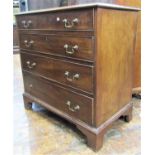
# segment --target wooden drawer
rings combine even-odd
[[[61,56],[79,59],[83,59],[85,60],[92,61],[93,59],[94,37],[80,37],[66,36],[48,35],[29,34],[21,34],[20,39],[20,46],[22,49],[33,50],[37,52],[48,54],[52,54]]]
[[[82,90],[92,94],[93,92],[93,67],[91,66],[74,63],[57,59],[50,58],[42,56],[29,54],[23,53],[21,53],[22,65],[23,69],[29,71],[33,73],[38,74],[53,81],[63,84],[69,87],[74,87],[74,88]]]
[[[33,14],[26,14],[17,16],[17,20],[18,28],[21,29],[35,29],[54,30],[92,30],[93,28],[93,9],[85,9],[83,10],[76,10],[70,11],[56,12],[48,13],[48,12]]]
[[[36,76],[23,72],[25,91],[25,92],[30,94],[35,97],[43,101],[60,110],[63,112],[67,113],[67,114],[72,116],[91,125],[92,125],[93,109],[92,110],[93,104],[93,99],[67,90],[61,87],[57,87],[55,84],[51,84],[51,83]]]

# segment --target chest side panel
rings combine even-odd
[[[97,46],[96,59],[96,125],[99,125],[104,122],[118,111],[129,102],[131,98],[132,82],[132,75],[133,55],[134,43],[135,39],[136,27],[137,12],[126,11],[120,10],[104,9],[98,8],[96,16],[96,42]]]

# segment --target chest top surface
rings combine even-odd
[[[124,10],[135,11],[139,11],[140,9],[141,8],[131,7],[120,5],[113,4],[101,3],[89,3],[91,4],[87,4],[75,5],[71,6],[57,7],[53,8],[43,9],[32,11],[28,11],[16,14],[17,15],[32,14],[42,13],[45,12],[49,12],[62,11],[75,9],[88,8],[93,8],[97,7],[106,8],[113,9]]]

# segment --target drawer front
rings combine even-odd
[[[87,9],[83,10],[78,10],[57,12],[36,14],[32,14],[22,15],[17,16],[17,24],[19,29],[35,29],[54,30],[92,30],[93,28],[93,9]]]
[[[36,76],[23,72],[24,81],[25,91],[35,97],[62,111],[73,117],[74,117],[91,125],[92,125],[92,120],[93,113],[92,115],[93,108],[92,110],[93,103],[93,99],[91,98],[86,97],[72,92],[60,87],[58,87],[54,84],[52,84]]]
[[[66,36],[48,35],[27,34],[21,34],[20,39],[20,46],[22,49],[33,50],[37,52],[41,52],[42,53],[58,55],[66,57],[74,58],[78,59],[91,60],[89,61],[93,60],[93,50],[94,38],[92,37],[80,37]]]
[[[54,81],[65,85],[71,87],[85,91],[92,94],[93,90],[93,77],[92,73],[93,71],[93,67],[91,66],[82,65],[73,63],[66,61],[50,58],[45,57],[37,55],[28,54],[24,53],[21,53],[22,66],[24,70],[26,70],[36,74],[38,74]]]

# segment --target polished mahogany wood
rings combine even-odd
[[[83,95],[81,95],[57,86],[56,84],[52,84],[46,80],[43,79],[39,77],[23,71],[24,83],[25,88],[25,92],[26,92],[47,103],[51,106],[52,106],[66,113],[74,118],[79,119],[89,124],[89,125],[93,125],[93,99]],[[26,101],[25,103],[27,103],[29,105],[30,101]],[[30,103],[30,106],[29,106],[25,106],[29,108],[31,105]],[[70,103],[70,105],[66,104],[69,103]],[[76,108],[77,106],[77,110]]]
[[[93,66],[84,65],[70,62],[68,61],[64,61],[57,59],[50,58],[38,55],[23,53],[21,53],[22,67],[23,69],[33,73],[44,77],[56,82],[61,83],[68,86],[73,87],[77,89],[80,89],[87,92],[92,94],[93,92]],[[79,77],[75,77],[78,76],[79,74]],[[68,71],[68,76],[67,74]]]
[[[52,30],[67,30],[65,31],[72,30],[85,30],[89,31],[93,29],[93,9],[85,9],[81,10],[75,10],[69,11],[53,12],[52,14],[47,12],[48,13],[43,13],[33,14],[29,15],[29,14],[20,16],[22,15],[17,16],[17,24],[19,29],[25,29],[25,30],[29,29],[33,29]],[[67,20],[66,23],[66,28],[64,20],[66,19]],[[79,20],[76,23],[76,21],[74,22],[75,19]],[[73,26],[71,25],[74,24]]]
[[[93,61],[94,57],[93,48],[94,50],[94,37],[90,36],[86,37],[82,37],[78,36],[79,37],[73,37],[73,35],[63,35],[65,36],[59,35],[47,35],[29,34],[21,34],[20,37],[20,46],[22,49],[31,50],[32,50],[38,53],[41,53],[54,55],[68,57],[75,59],[85,60],[89,61]]]
[[[102,147],[103,143],[104,135],[107,131],[112,125],[112,123],[118,119],[119,118],[124,118],[122,119],[126,122],[130,122],[132,119],[132,103],[129,103],[120,110],[117,112],[109,119],[99,127],[94,130],[88,129],[90,128],[85,127],[82,125],[77,125],[77,128],[86,136],[87,140],[87,142],[88,146],[92,148],[96,151],[100,149]]]
[[[133,72],[133,94],[136,93],[138,93],[139,95],[141,88],[141,11],[139,11],[138,16],[137,30],[136,35],[135,48],[134,53]],[[141,6],[141,0],[68,0],[68,5],[86,4],[90,3],[99,2],[105,3],[116,4],[126,6],[138,7],[139,9]]]
[[[133,77],[134,75],[133,82],[133,87],[135,91],[137,89],[141,90],[141,12],[139,12],[138,15],[138,22],[137,26],[136,39],[134,54],[134,68]]]
[[[17,15],[17,22],[19,27],[19,31],[21,51],[21,55],[23,75],[25,90],[24,95],[25,107],[29,109],[32,102],[38,103],[49,109],[51,111],[74,123],[81,132],[86,136],[88,144],[93,150],[98,150],[102,147],[104,134],[114,121],[121,117],[128,123],[132,118],[132,105],[131,101],[133,72],[133,57],[136,37],[137,15],[138,9],[112,5],[91,4],[82,6],[60,8],[43,11],[34,12]],[[63,48],[57,51],[61,53],[58,56],[50,54],[58,47],[65,43],[65,39],[71,43],[75,42],[85,49],[87,56],[82,52],[74,59],[71,57],[65,57],[62,53],[64,50]],[[74,19],[76,13],[82,21],[81,26],[79,25],[74,29],[67,29],[62,26],[56,26],[54,23],[49,26],[49,17],[53,18],[58,15],[66,16],[70,19]],[[32,22],[36,23],[35,27],[31,27],[24,29],[21,27],[20,23],[25,17],[33,20]],[[56,47],[46,44],[46,36],[48,36],[54,43]],[[27,41],[24,43],[28,48],[24,47],[23,42],[27,37]],[[50,53],[47,53],[46,46],[48,46]],[[89,56],[88,51],[91,51],[93,55]],[[40,19],[41,23],[37,23],[36,19]],[[39,17],[45,18],[42,21]]]
[[[139,10],[138,15],[137,29],[136,36],[135,46],[134,55],[134,64],[133,69],[134,67],[133,72],[133,94],[136,93],[140,94],[141,86],[141,10],[140,12]],[[127,0],[129,1],[123,0],[116,0],[112,3],[117,4],[123,5],[126,6],[140,7],[139,8],[141,7],[141,0]]]
[[[96,42],[97,45],[96,58],[96,108],[95,112],[96,126],[100,125],[125,105],[131,100],[132,81],[133,75],[133,59],[134,43],[136,34],[136,30],[137,12],[123,12],[119,10],[115,10],[101,9],[99,8],[96,13],[96,21],[96,35],[98,36]]]
[[[23,95],[25,108],[29,110],[30,109],[32,108],[32,103],[34,102],[39,104],[45,107],[51,111],[66,119],[71,122],[75,124],[80,131],[85,135],[87,139],[87,143],[89,147],[91,147],[94,151],[98,151],[102,146],[103,145],[103,141],[104,135],[111,126],[113,122],[117,120],[119,118],[123,119],[124,121],[129,122],[132,120],[132,107],[133,107],[132,103],[130,103],[125,106],[119,111],[116,113],[109,119],[103,124],[99,127],[97,128],[93,128],[86,123],[79,120],[65,113],[58,109],[53,106],[50,106],[48,103],[27,93],[24,93]]]
[[[138,15],[137,29],[136,36],[135,46],[134,55],[133,76],[133,94],[136,93],[140,93],[141,87],[140,89],[141,85],[141,10],[140,12],[139,10]],[[140,7],[139,8],[141,7],[141,0],[127,0],[129,1],[123,0],[116,0],[112,3],[117,4],[123,5],[126,6]]]

